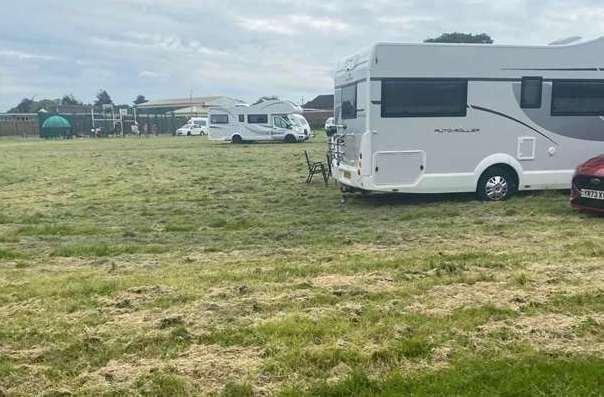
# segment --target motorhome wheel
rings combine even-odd
[[[287,135],[285,138],[285,142],[288,143],[296,143],[297,141],[295,137],[296,136],[291,135]]]
[[[484,172],[479,180],[478,187],[478,193],[481,199],[485,201],[504,201],[511,197],[517,190],[517,184],[516,179],[511,172],[502,167],[493,167]]]
[[[242,139],[240,135],[234,135],[232,138],[232,143],[235,144],[240,144],[242,143]]]

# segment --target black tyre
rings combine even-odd
[[[234,135],[232,138],[232,143],[235,144],[240,144],[242,143],[242,139],[240,135]]]
[[[296,143],[297,141],[296,137],[293,135],[287,135],[285,138],[285,143]]]
[[[514,174],[504,167],[492,167],[483,173],[478,182],[477,192],[481,200],[486,201],[503,201],[508,199],[516,193],[518,188],[517,183],[517,179]]]
[[[191,131],[187,132],[187,136],[191,136],[191,132],[189,132]]]

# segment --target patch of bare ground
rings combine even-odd
[[[509,270],[504,270],[497,273],[494,281],[484,281],[473,283],[458,283],[446,285],[438,285],[432,288],[425,293],[417,296],[409,305],[407,309],[413,312],[436,316],[446,316],[456,310],[464,308],[473,308],[488,305],[502,309],[519,310],[531,305],[547,303],[552,297],[561,294],[572,294],[590,292],[604,287],[604,262],[595,260],[587,261],[583,263],[543,264],[536,264],[528,267],[523,271],[526,276],[526,282],[521,284],[514,281],[514,273]]]
[[[487,340],[498,337],[498,344],[504,346],[519,342],[527,343],[544,351],[596,355],[604,358],[604,340],[600,337],[595,336],[589,332],[584,332],[585,327],[600,328],[604,327],[604,314],[573,316],[561,314],[541,314],[543,315],[527,316],[515,319],[492,322],[479,327],[477,332],[473,336],[477,346],[484,344]]]
[[[209,394],[217,392],[228,382],[247,382],[256,386],[259,393],[266,391],[268,386],[264,379],[259,379],[257,374],[261,364],[261,350],[254,348],[231,347],[227,348],[210,345],[196,345],[174,358],[162,360],[156,359],[136,359],[120,361],[110,361],[106,366],[91,373],[80,375],[80,381],[85,389],[104,389],[115,388],[134,389],[137,381],[144,377],[157,371],[168,369],[172,372],[185,377],[204,394]]]

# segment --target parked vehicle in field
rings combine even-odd
[[[332,150],[334,175],[345,190],[416,193],[476,192],[484,199],[492,201],[508,199],[516,190],[569,189],[576,163],[604,151],[604,78],[604,38],[589,42],[555,46],[518,46],[451,44],[403,44],[377,43],[368,50],[344,59],[337,67],[335,78],[335,146]]]
[[[246,141],[283,141],[287,143],[303,142],[310,137],[310,131],[298,125],[293,115],[299,115],[302,111],[301,107],[289,101],[274,99],[267,99],[252,105],[238,105],[231,107],[223,107],[212,108],[209,113],[209,139],[214,140],[231,142],[236,144]]]
[[[175,135],[180,136],[202,136],[208,134],[208,119],[203,117],[194,117],[189,120],[189,122],[177,130]]]
[[[575,175],[572,182],[571,199],[572,206],[578,209],[593,210],[593,211],[604,212],[604,153],[577,167]]]
[[[313,136],[312,128],[311,127],[309,123],[306,119],[302,114],[294,113],[289,115],[289,118],[295,125],[304,130],[305,135],[309,137]]]

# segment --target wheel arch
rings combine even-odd
[[[522,166],[518,160],[507,154],[499,153],[501,154],[494,154],[483,159],[476,168],[474,172],[475,178],[475,184],[478,189],[478,183],[482,175],[489,169],[495,167],[501,167],[506,168],[513,173],[516,178],[517,186],[521,186],[523,170]]]

